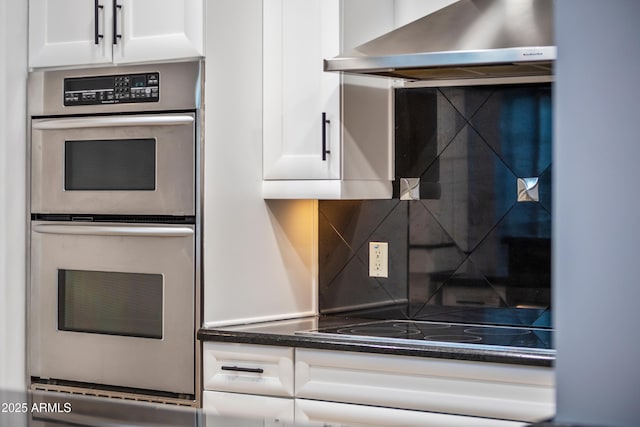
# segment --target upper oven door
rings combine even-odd
[[[101,214],[195,216],[195,113],[178,113],[173,114],[124,115],[34,119],[32,123],[32,188],[31,199],[32,213],[49,214]]]

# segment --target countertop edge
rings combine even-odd
[[[202,328],[197,331],[197,338],[203,342],[228,342],[248,344],[282,346],[326,350],[346,351],[368,353],[461,360],[546,367],[553,367],[555,357],[550,355],[542,355],[527,353],[508,352],[497,350],[471,349],[401,345],[369,341],[350,341],[304,336],[226,330],[222,329]]]

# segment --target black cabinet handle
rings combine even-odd
[[[241,372],[256,373],[261,374],[265,371],[261,368],[252,368],[233,366],[221,366],[221,370],[230,371]]]
[[[327,132],[326,125],[331,123],[330,122],[326,117],[326,112],[322,112],[322,160],[326,162],[327,154],[330,154],[330,150],[326,150],[327,142]]]
[[[122,5],[118,4],[117,0],[113,0],[113,44],[117,46],[118,40],[118,39],[122,38],[122,35],[117,33],[118,29],[118,9],[122,10]]]
[[[104,35],[99,33],[99,10],[104,8],[104,6],[100,4],[98,0],[94,0],[94,45],[98,45],[100,41],[100,39],[104,37]]]

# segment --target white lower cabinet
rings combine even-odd
[[[375,407],[362,405],[300,399],[295,399],[295,419],[297,423],[308,423],[312,425],[316,424],[326,427],[349,426],[393,426],[416,427],[521,427],[529,423],[454,415],[381,407]]]
[[[205,342],[203,346],[203,409],[206,416],[227,417],[242,417],[241,426],[274,426],[283,423],[293,423],[294,419],[294,361],[294,349],[289,347],[255,345],[234,343]],[[218,425],[220,420],[212,421],[211,425]],[[228,425],[239,425],[237,419]]]
[[[308,349],[296,349],[295,384],[296,398],[395,408],[505,420],[528,422],[537,421],[552,417],[555,412],[554,378],[552,369],[542,367],[442,359]]]
[[[316,424],[324,426],[358,426],[515,427],[550,418],[555,414],[555,395],[554,374],[551,368],[509,364],[326,350],[232,343],[205,342],[203,358],[203,409],[207,415],[248,417],[268,425],[291,422]]]
[[[225,417],[239,417],[244,419],[242,425],[245,426],[274,426],[283,423],[293,424],[294,420],[294,399],[288,398],[281,398],[247,394],[210,391],[205,390],[203,394],[203,410],[206,416]],[[206,425],[218,425],[214,421]]]

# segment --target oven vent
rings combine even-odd
[[[199,407],[193,395],[185,395],[185,396],[169,393],[156,392],[145,390],[131,389],[115,387],[102,388],[98,388],[94,385],[83,383],[79,386],[67,381],[62,384],[45,382],[41,383],[32,383],[30,389],[34,391],[58,392],[81,396],[86,396],[117,399],[131,401],[164,404],[186,407]]]

